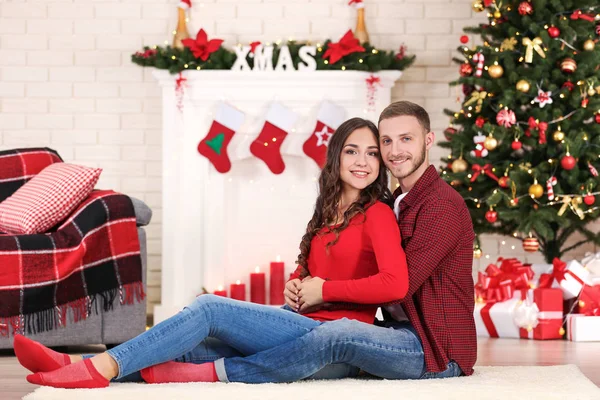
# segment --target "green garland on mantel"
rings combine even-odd
[[[186,70],[230,70],[237,58],[236,53],[221,46],[218,50],[210,54],[209,58],[205,61],[195,57],[189,48],[180,49],[169,46],[155,46],[151,47],[144,47],[143,51],[134,53],[131,58],[133,63],[146,67],[153,67],[166,70],[173,74]],[[390,51],[379,50],[368,43],[362,43],[366,51],[353,53],[345,56],[333,64],[327,62],[323,57],[324,52],[326,51],[331,40],[327,40],[323,45],[317,48],[317,53],[314,58],[316,62],[317,70],[351,70],[373,72],[384,70],[403,70],[409,67],[415,60],[415,55],[410,56]],[[298,64],[302,62],[298,54],[300,47],[311,44],[292,41],[287,41],[287,45],[293,60],[294,68],[298,69]],[[273,66],[278,59],[281,45],[274,43]],[[253,69],[254,59],[248,56],[247,60],[249,65]]]

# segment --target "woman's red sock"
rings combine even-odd
[[[57,352],[45,346],[22,335],[15,335],[14,340],[14,350],[17,358],[21,365],[34,373],[39,372],[47,372],[56,370],[67,365],[71,364],[69,355]]]
[[[29,383],[58,388],[103,388],[109,386],[109,380],[100,374],[89,359],[84,359],[83,361],[77,362],[66,366],[51,372],[40,372],[26,376]]]
[[[150,383],[172,383],[177,382],[181,383],[190,382],[219,382],[216,372],[215,367],[213,362],[209,362],[201,364],[183,363],[171,361],[146,368],[140,371],[145,382]]]

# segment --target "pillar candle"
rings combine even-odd
[[[255,272],[250,274],[250,286],[251,284],[250,293],[250,301],[254,303],[265,304],[266,291],[265,286],[265,273],[261,272],[258,266],[255,268]]]
[[[216,291],[214,291],[214,295],[223,296],[223,297],[227,297],[227,291],[225,290],[224,289],[222,285],[219,285]]]
[[[230,297],[233,299],[244,301],[246,300],[246,295],[245,284],[241,283],[238,279],[235,284],[231,284],[230,287]]]
[[[270,305],[284,305],[284,296],[283,294],[285,282],[284,279],[284,264],[285,263],[281,262],[280,256],[277,256],[277,260],[270,263]]]

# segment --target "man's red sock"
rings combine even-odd
[[[26,376],[29,383],[58,388],[103,388],[109,386],[109,380],[100,374],[89,359],[84,359],[83,361],[77,362],[66,366],[51,372],[40,372]]]
[[[146,368],[140,371],[145,382],[150,383],[172,383],[177,382],[181,383],[190,382],[219,382],[216,372],[215,367],[213,362],[209,362],[201,364],[183,363],[171,361]]]
[[[71,364],[70,357],[66,354],[60,353],[48,348],[45,346],[22,335],[15,335],[14,340],[14,351],[21,365],[34,373],[39,372],[47,372],[56,370],[67,365]]]

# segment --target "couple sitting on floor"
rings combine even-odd
[[[315,210],[300,244],[297,269],[285,286],[286,305],[281,309],[204,294],[177,314],[136,337],[99,355],[71,356],[56,352],[22,336],[15,336],[15,352],[22,365],[34,373],[26,378],[30,383],[63,388],[98,388],[108,386],[110,381],[144,381],[150,383],[183,382],[289,382],[305,379],[330,379],[356,376],[361,372],[388,379],[416,379],[453,377],[472,374],[477,352],[477,346],[473,312],[472,246],[474,234],[469,213],[461,196],[440,178],[427,154],[435,142],[427,111],[415,104],[403,101],[389,105],[381,114],[378,129],[372,122],[355,117],[343,123],[331,137],[327,152],[327,161],[320,175]],[[388,176],[385,166],[399,181],[399,187],[393,195],[388,188]],[[378,305],[383,307],[385,321],[373,323]]]

